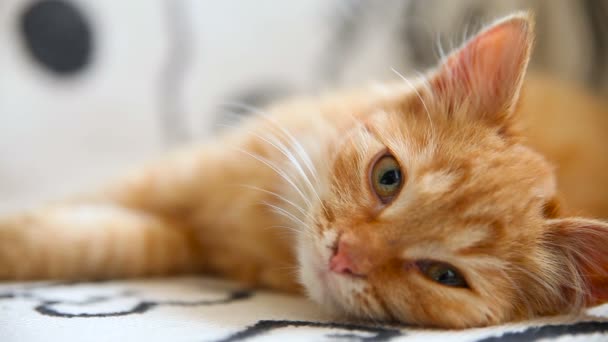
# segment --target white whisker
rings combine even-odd
[[[286,181],[298,194],[306,203],[307,207],[312,207],[312,204],[308,198],[294,182],[286,173],[271,162],[268,159],[261,157],[242,149],[236,149],[239,151],[257,160],[270,168],[274,171]]]
[[[263,137],[258,134],[251,132],[250,133],[269,144],[283,154],[287,159],[297,170],[301,178],[306,184],[310,192],[315,196],[323,210],[327,210],[317,190],[320,183],[318,178],[316,169],[305,149],[290,132],[273,117],[269,113],[254,107],[244,104],[230,103],[226,105],[236,108],[246,110],[261,116],[274,127],[278,129],[287,140],[289,147],[284,144],[276,138],[271,140]],[[301,160],[308,172],[305,172],[300,163]],[[309,173],[315,182],[314,186],[309,177]],[[292,153],[292,148],[299,159]]]
[[[253,133],[255,136],[275,148],[286,157],[295,168],[311,191],[312,191],[316,194],[315,188],[304,171],[299,162],[295,157],[288,149],[288,148],[279,141],[275,140],[274,142],[261,136],[257,134]],[[320,201],[320,198],[317,199]]]
[[[436,36],[436,47],[439,54],[440,60],[443,61],[447,59],[447,55],[443,47],[441,39],[441,35],[439,31],[437,31]]]
[[[297,234],[302,233],[302,231],[296,228],[290,226],[282,225],[272,225],[274,226],[265,227],[268,229],[280,229],[292,232]]]
[[[318,182],[314,166],[308,155],[303,147],[288,130],[283,127],[280,123],[267,112],[249,105],[235,103],[227,104],[240,109],[246,110],[261,116],[271,123],[282,132],[287,139],[293,144],[296,151],[304,163],[306,167],[316,181]]]
[[[267,202],[264,202],[264,204],[277,211],[277,213],[281,214],[290,219],[296,223],[300,224],[303,227],[309,227],[308,225],[292,213],[283,208]]]
[[[421,102],[424,108],[431,127],[431,131],[434,132],[434,127],[430,111],[425,101],[416,87],[412,84],[410,80],[393,68],[391,68],[393,72],[397,74],[403,81],[407,83],[410,88],[414,91],[418,98]]]
[[[263,192],[271,195],[290,205],[300,212],[303,216],[310,220],[314,219],[313,218],[309,212],[300,207],[300,206],[275,192],[257,187],[256,186],[246,185],[240,185],[243,187]]]

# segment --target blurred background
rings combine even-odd
[[[373,1],[351,0],[305,0],[291,1],[269,0],[102,0],[0,0],[0,212],[24,208],[94,186],[177,145],[211,138],[230,114],[224,105],[237,102],[258,107],[291,94],[315,93],[340,86],[350,86],[395,78],[392,68],[406,75],[425,70],[437,62],[441,49],[448,51],[491,20],[517,9],[534,9],[537,16],[538,37],[532,68],[578,84],[608,99],[608,0],[405,0]]]

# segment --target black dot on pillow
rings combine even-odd
[[[91,58],[92,42],[92,36],[90,27],[80,10],[68,1],[54,0],[35,1],[25,8],[21,15],[20,22],[22,37],[29,52],[36,61],[51,71],[61,75],[70,75],[82,70],[87,66]]]

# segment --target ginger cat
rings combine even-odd
[[[557,201],[563,198],[570,213],[608,218],[608,113],[601,104],[574,89],[562,89],[549,80],[529,79],[520,94],[533,40],[533,20],[528,13],[518,13],[496,22],[445,58],[436,69],[419,79],[284,103],[267,110],[209,144],[179,151],[90,196],[84,196],[0,220],[0,279],[14,280],[61,278],[76,279],[130,277],[195,271],[222,275],[248,284],[290,291],[302,291],[331,311],[353,317],[453,328],[480,326],[547,315],[574,313],[608,299],[608,222],[565,216]]]

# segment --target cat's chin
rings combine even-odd
[[[321,234],[320,238],[300,237],[298,245],[298,253],[300,281],[306,290],[309,297],[314,301],[321,305],[328,314],[343,316],[356,316],[356,312],[360,311],[357,301],[354,295],[366,286],[366,280],[345,275],[337,274],[329,269],[329,261],[333,253],[332,248],[335,245],[338,235],[335,231],[329,230]]]

